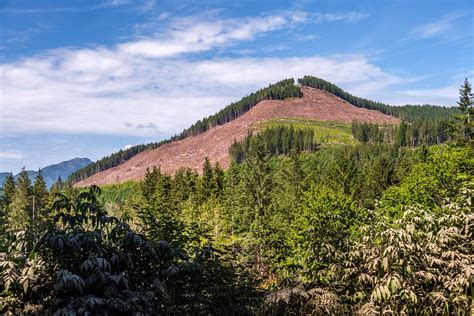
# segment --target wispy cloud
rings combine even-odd
[[[71,6],[40,6],[27,8],[21,7],[15,5],[11,5],[10,6],[8,2],[4,7],[0,6],[0,12],[15,14],[38,14],[61,13],[67,12],[71,13],[75,13],[91,11],[101,9],[105,9],[116,8],[124,6],[129,6],[141,11],[151,10],[156,4],[156,0],[107,0],[93,5]]]
[[[349,12],[345,13],[318,13],[314,14],[315,22],[316,23],[335,22],[339,21],[352,22],[356,22],[364,19],[370,16],[368,15],[370,14],[359,12]]]
[[[363,55],[341,55],[270,58],[258,57],[218,58],[214,55],[196,58],[190,54],[204,52],[246,41],[251,41],[270,32],[287,29],[298,23],[308,23],[308,15],[292,12],[239,19],[228,19],[193,17],[170,19],[166,29],[151,36],[122,43],[112,47],[99,46],[79,49],[67,48],[53,49],[31,57],[0,65],[0,71],[3,75],[0,123],[0,133],[7,135],[38,132],[143,136],[156,136],[157,132],[171,134],[178,132],[198,119],[216,112],[223,106],[259,88],[285,78],[295,78],[309,74],[318,76],[342,85],[354,93],[367,97],[389,86],[405,82],[405,78],[387,73]],[[354,15],[350,14],[336,19],[347,21],[354,19]],[[325,16],[325,21],[336,20],[334,16]]]
[[[37,23],[34,27],[27,27],[23,29],[12,31],[5,31],[0,34],[0,50],[8,49],[10,46],[14,45],[17,47],[21,47],[25,46],[28,41],[30,40],[33,35],[38,33],[45,32],[51,30],[51,26],[45,24],[41,24]]]
[[[200,118],[212,114],[225,105],[261,87],[285,78],[298,77],[308,74],[319,76],[349,88],[353,92],[365,96],[374,91],[403,81],[403,79],[386,73],[363,56],[320,56],[277,58],[245,58],[191,61],[183,59],[137,58],[133,55],[98,48],[94,50],[64,50],[52,52],[48,55],[24,60],[18,63],[3,65],[1,70],[4,75],[2,112],[9,115],[0,115],[0,124],[3,134],[33,132],[90,133],[116,135],[156,135],[156,126],[166,135],[178,132]]]
[[[444,16],[436,21],[420,25],[412,29],[409,33],[409,37],[415,39],[426,39],[435,37],[446,33],[453,29],[455,22],[469,13],[466,12],[453,12]]]
[[[25,157],[24,155],[17,152],[11,151],[0,151],[0,159],[17,160],[23,159]]]
[[[138,34],[142,32],[149,32],[163,26],[163,20],[168,20],[167,28],[161,32],[119,45],[118,48],[126,53],[146,57],[169,57],[186,53],[200,53],[218,47],[222,47],[235,42],[252,40],[264,34],[283,29],[290,29],[297,25],[304,24],[316,24],[340,21],[345,22],[354,22],[366,18],[368,14],[358,12],[336,13],[314,13],[299,11],[289,11],[276,14],[270,14],[253,17],[234,19],[220,19],[215,16],[216,12],[204,13],[200,16],[177,18],[170,18],[169,15],[163,13],[147,22],[138,24],[133,27]],[[313,34],[310,39],[316,39],[317,35]]]

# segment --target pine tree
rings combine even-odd
[[[206,157],[203,166],[203,174],[201,179],[200,194],[201,198],[205,200],[205,199],[209,198],[212,193],[214,190],[214,177],[213,170],[212,166],[208,157]]]
[[[31,181],[24,167],[19,175],[16,185],[15,192],[12,199],[8,213],[8,229],[13,231],[26,229],[31,223],[32,219],[32,192]]]
[[[292,188],[293,188],[296,202],[299,203],[301,194],[303,189],[304,174],[298,152],[296,150],[292,150],[290,154],[291,162],[291,170],[289,176]]]
[[[161,174],[161,170],[159,167],[153,166],[152,172],[147,168],[144,180],[141,185],[141,188],[142,194],[146,202],[150,205],[154,205],[155,203],[155,194],[157,183]]]
[[[64,189],[64,184],[60,176],[58,176],[56,183],[52,186],[52,190],[53,189],[56,191],[60,191]]]
[[[15,181],[13,176],[14,175],[10,173],[6,178],[3,184],[2,191],[3,191],[3,195],[1,203],[2,207],[2,208],[7,209],[10,204],[11,204],[15,190]]]
[[[36,214],[35,216],[43,215],[45,208],[48,198],[48,192],[46,184],[42,175],[42,174],[41,170],[39,170],[34,183],[32,191],[33,197],[34,195],[34,201],[33,199],[34,205],[31,206],[35,209],[33,210]]]
[[[232,160],[231,163],[225,174],[225,183],[223,195],[224,195],[223,202],[224,206],[225,216],[230,224],[231,233],[234,234],[234,229],[238,229],[243,227],[243,225],[239,225],[240,220],[242,219],[241,216],[242,208],[240,207],[242,203],[243,197],[240,186],[241,182],[241,175],[238,163]]]
[[[470,84],[466,78],[463,84],[459,90],[459,100],[457,103],[460,110],[461,114],[456,116],[457,122],[456,126],[454,129],[454,137],[459,144],[464,144],[473,140],[474,132],[473,120],[474,116],[473,103],[474,103],[472,89]]]
[[[213,172],[214,188],[214,192],[217,197],[218,197],[222,194],[224,183],[224,172],[219,163],[217,162],[216,161]]]
[[[6,229],[7,221],[7,216],[8,210],[12,201],[15,190],[15,181],[13,176],[14,175],[10,173],[4,181],[2,188],[3,195],[1,196],[0,203],[0,242],[1,240],[1,236]]]
[[[270,204],[272,183],[271,170],[268,163],[269,159],[268,155],[265,154],[264,145],[257,137],[251,144],[247,159],[246,160],[246,171],[244,177],[244,184],[249,197],[249,201],[253,207],[254,212],[254,218],[257,219],[265,215],[265,210]]]
[[[464,113],[466,113],[471,107],[472,109],[472,96],[473,98],[471,84],[469,83],[467,77],[459,90],[459,100],[457,103],[460,110]]]

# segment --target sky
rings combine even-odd
[[[202,118],[256,90],[283,79],[313,75],[332,82],[355,95],[396,105],[419,104],[456,105],[459,87],[465,78],[474,79],[474,2],[457,0],[379,1],[372,0],[310,1],[248,1],[70,0],[0,0],[0,171],[17,172],[23,167],[33,170],[76,157],[87,157],[94,160],[132,145],[157,141],[170,137]]]

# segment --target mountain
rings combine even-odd
[[[85,158],[75,158],[70,160],[48,166],[41,169],[41,171],[47,186],[51,187],[57,180],[59,176],[63,181],[69,177],[72,173],[83,168],[92,163],[91,159]],[[28,175],[33,183],[35,178],[38,174],[38,171],[27,170]],[[10,173],[2,172],[0,175],[0,183],[4,184],[3,183],[5,179]],[[18,178],[19,174],[14,177]]]
[[[230,104],[215,114],[200,120],[179,134],[159,142],[137,145],[127,149],[119,151],[103,158],[73,173],[68,180],[73,183],[77,183],[88,178],[96,173],[116,167],[144,151],[156,149],[169,143],[179,141],[191,136],[196,136],[206,132],[210,129],[220,126],[232,121],[245,114],[262,101],[267,100],[283,100],[304,97],[300,87],[310,87],[325,91],[351,104],[356,107],[371,110],[376,110],[404,121],[417,127],[417,134],[421,130],[426,130],[426,124],[432,129],[444,131],[450,117],[458,112],[458,108],[429,105],[414,105],[394,106],[354,96],[333,84],[322,79],[310,76],[306,76],[298,80],[298,85],[295,85],[294,79],[286,79],[259,90],[244,97],[240,100]],[[348,135],[346,125],[343,138],[353,138],[350,129]],[[323,132],[338,133],[342,131],[330,131],[326,128]],[[371,122],[370,118],[366,118],[365,122]],[[440,139],[444,139],[446,135],[441,135]],[[317,130],[319,136],[321,130]]]
[[[398,124],[400,120],[392,116],[373,110],[357,107],[342,99],[324,90],[303,86],[299,88],[303,96],[289,98],[282,100],[262,100],[246,112],[233,120],[214,127],[202,133],[164,144],[157,148],[145,150],[119,165],[97,173],[75,184],[77,186],[100,185],[123,182],[129,180],[138,180],[143,178],[148,168],[159,165],[165,173],[173,174],[176,170],[182,167],[189,167],[200,171],[204,158],[209,157],[212,163],[219,162],[223,167],[227,167],[230,162],[229,149],[234,141],[243,139],[251,129],[259,129],[259,124],[276,119],[304,119],[318,121],[335,121],[349,123],[353,121],[368,122],[383,124]]]

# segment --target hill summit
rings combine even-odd
[[[200,170],[205,157],[209,157],[211,163],[219,162],[224,168],[228,166],[230,162],[229,149],[235,140],[242,140],[252,129],[258,129],[259,124],[274,119],[306,119],[320,121],[335,121],[349,123],[353,121],[377,123],[382,124],[398,124],[400,120],[394,117],[375,110],[358,107],[327,91],[305,86],[300,86],[302,97],[293,97],[282,100],[262,100],[246,112],[231,121],[215,126],[204,132],[194,136],[190,136],[161,145],[157,148],[145,150],[119,165],[97,173],[74,184],[80,187],[94,184],[101,185],[143,179],[147,169],[156,166],[160,166],[163,172],[172,174],[180,168],[185,167]]]

